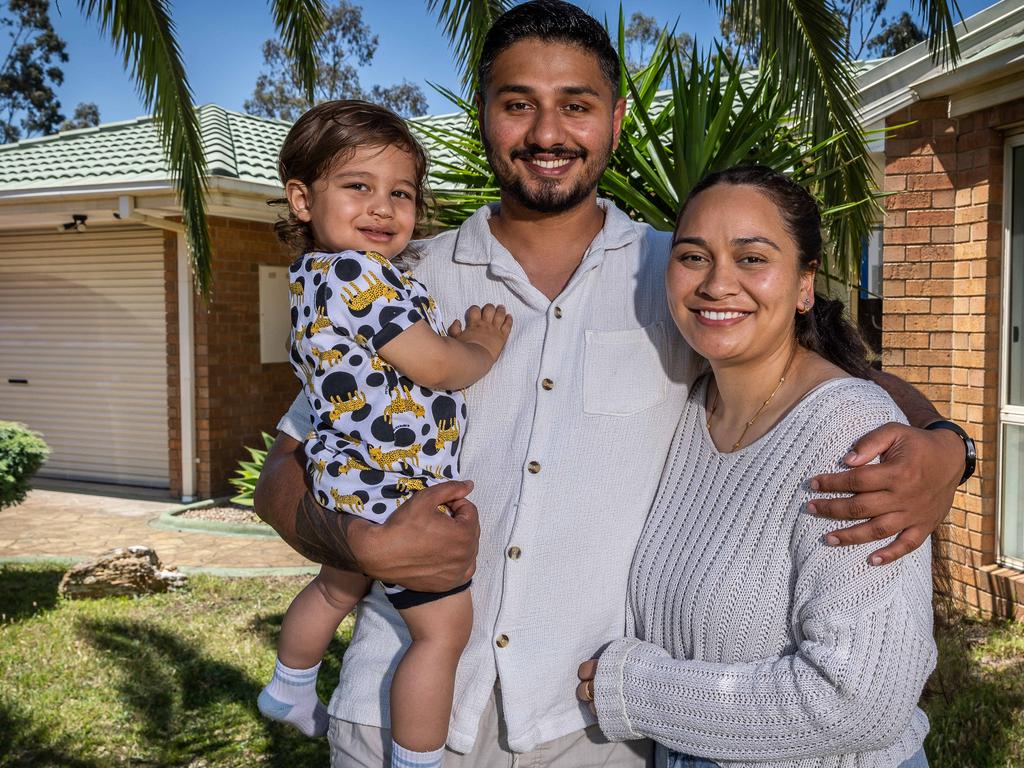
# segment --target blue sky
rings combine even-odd
[[[244,100],[250,95],[262,66],[261,46],[264,40],[275,35],[267,4],[258,0],[172,0],[172,12],[189,79],[197,103],[213,103],[241,111]],[[427,95],[432,114],[452,111],[448,102],[428,86],[427,80],[457,90],[458,78],[445,40],[422,0],[355,0],[363,9],[364,19],[380,38],[374,62],[360,71],[364,87],[395,84],[404,79],[419,84]],[[64,66],[65,82],[57,91],[65,114],[70,115],[77,102],[92,101],[98,105],[103,123],[133,118],[146,112],[120,59],[94,23],[85,23],[74,0],[53,1],[50,14],[56,31],[66,42],[70,61]],[[694,35],[699,41],[709,40],[718,30],[718,16],[709,0],[622,0],[627,17],[636,9],[669,24],[678,21],[678,29]],[[617,19],[619,0],[584,0],[578,3],[598,18]],[[991,4],[992,0],[958,0],[965,17]],[[890,0],[890,15],[906,8],[910,0]]]

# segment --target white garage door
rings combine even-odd
[[[162,232],[146,228],[93,229],[83,232],[44,232],[0,233],[0,419],[20,421],[42,433],[53,452],[40,476],[162,487],[169,487],[167,409],[167,359]]]

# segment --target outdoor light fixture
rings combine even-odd
[[[79,214],[73,214],[71,222],[58,226],[58,231],[70,231],[72,230],[80,232],[85,231],[86,225],[87,215]]]

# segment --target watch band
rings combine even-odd
[[[957,485],[962,485],[974,474],[976,466],[976,448],[973,439],[969,436],[965,430],[955,423],[947,420],[937,420],[927,425],[925,429],[930,430],[939,429],[943,429],[951,431],[958,435],[964,443],[965,451],[965,467],[964,472]]]

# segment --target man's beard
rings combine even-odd
[[[612,149],[611,140],[601,153],[588,162],[591,154],[585,150],[545,149],[536,146],[512,150],[507,159],[498,155],[482,130],[481,135],[487,158],[495,175],[499,189],[510,196],[528,210],[547,214],[564,212],[572,209],[588,198],[597,186],[609,160]],[[529,185],[524,182],[524,177],[516,173],[513,163],[516,159],[527,159],[536,154],[546,154],[555,158],[578,157],[584,172],[569,189],[560,189],[559,180],[533,177]]]

